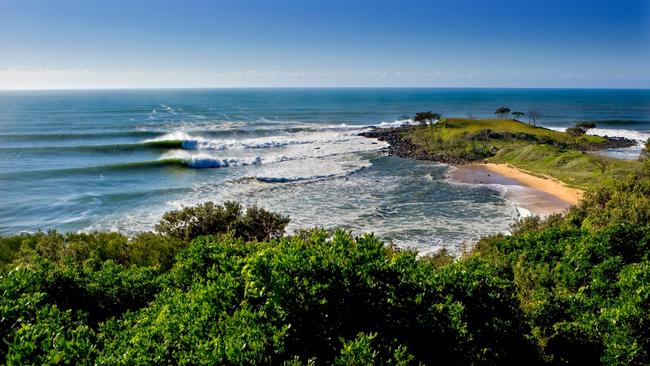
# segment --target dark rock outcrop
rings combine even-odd
[[[371,131],[364,132],[359,135],[370,138],[374,138],[389,143],[388,154],[392,156],[397,156],[403,158],[409,158],[419,160],[428,160],[453,165],[462,165],[471,163],[477,161],[474,159],[470,159],[449,154],[442,152],[428,152],[420,148],[409,139],[403,136],[404,133],[412,129],[417,128],[416,126],[381,129],[375,129]]]

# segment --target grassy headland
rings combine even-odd
[[[609,138],[584,134],[576,135],[529,125],[515,120],[446,118],[434,124],[372,131],[364,135],[370,137],[377,137],[391,143],[391,153],[399,156],[430,160],[454,164],[465,164],[473,162],[488,162],[509,164],[533,174],[553,177],[570,186],[581,188],[592,188],[625,178],[629,173],[638,173],[642,168],[641,162],[598,156],[594,151],[607,148],[631,146],[635,141],[619,138]]]

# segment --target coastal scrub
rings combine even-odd
[[[162,364],[414,364],[576,364],[640,365],[650,363],[649,307],[650,303],[650,176],[646,171],[593,191],[565,215],[554,215],[545,220],[534,217],[518,222],[510,236],[498,235],[481,239],[470,252],[455,260],[446,253],[420,257],[413,251],[398,250],[369,234],[356,237],[345,231],[303,230],[296,234],[263,241],[251,240],[232,230],[224,230],[234,223],[214,221],[200,230],[224,234],[199,236],[193,239],[162,233],[143,233],[131,238],[115,233],[65,234],[50,232],[0,238],[4,261],[0,274],[0,337],[0,362],[8,364],[97,364],[101,365]],[[187,230],[214,216],[214,212],[201,207],[184,216]]]

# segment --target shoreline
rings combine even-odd
[[[520,182],[524,185],[552,195],[572,205],[576,205],[582,198],[584,194],[584,190],[570,187],[564,183],[554,178],[546,176],[540,177],[508,164],[484,163],[483,165],[489,170],[495,173],[507,176]]]
[[[421,148],[402,134],[418,127],[416,126],[406,126],[365,132],[360,135],[365,137],[374,138],[389,143],[388,155],[409,159],[434,161],[439,163],[448,164],[452,169],[449,174],[451,180],[462,183],[473,184],[495,184],[506,188],[505,198],[514,204],[521,216],[526,216],[530,214],[544,216],[563,212],[580,201],[584,193],[581,189],[573,188],[552,177],[532,173],[508,164],[488,163],[482,160],[470,159],[443,151],[433,151]],[[627,139],[608,138],[607,145],[613,145],[626,143]]]
[[[481,161],[470,157],[459,156],[443,151],[427,151],[427,149],[422,149],[415,143],[402,135],[406,132],[422,127],[418,125],[407,125],[405,126],[386,128],[375,128],[371,130],[360,133],[359,135],[364,137],[376,139],[385,142],[389,144],[388,151],[389,155],[420,160],[429,160],[449,164],[455,166],[474,164]],[[594,152],[603,151],[607,149],[626,148],[637,146],[641,142],[625,137],[610,137],[606,135],[601,137],[606,138],[605,142],[598,145],[588,144],[577,150],[585,152]],[[564,149],[564,145],[550,144],[553,146],[558,146]]]
[[[521,216],[526,216],[527,212],[533,215],[545,216],[566,211],[570,207],[578,203],[584,192],[578,189],[569,187],[559,181],[549,177],[539,177],[507,164],[481,163],[474,163],[455,167],[454,171],[450,173],[450,178],[454,181],[470,184],[496,184],[506,187],[505,198],[515,204]],[[522,213],[522,207],[526,212]]]

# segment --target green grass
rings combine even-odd
[[[527,171],[553,177],[571,186],[579,188],[593,188],[626,178],[629,174],[642,172],[643,164],[638,161],[617,159],[599,156],[575,150],[565,150],[546,145],[530,145],[525,146],[507,147],[502,149],[493,157],[485,160],[496,163],[507,163]]]
[[[442,120],[436,124],[426,128],[416,129],[409,132],[407,136],[415,142],[423,139],[440,137],[444,140],[449,140],[457,138],[461,138],[466,134],[475,134],[483,130],[490,130],[496,133],[525,134],[534,136],[539,139],[547,138],[559,143],[574,144],[575,139],[566,133],[545,128],[532,126],[522,122],[513,120],[489,119],[480,119],[448,118]],[[605,143],[605,138],[598,136],[585,135],[578,139],[586,142],[599,143]]]
[[[609,158],[583,151],[588,146],[594,149],[608,140],[599,136],[584,135],[576,139],[567,133],[529,125],[515,120],[446,118],[434,125],[415,128],[405,131],[403,137],[410,139],[421,152],[434,156],[439,155],[454,156],[471,161],[488,161],[496,163],[507,163],[535,174],[553,177],[571,186],[582,188],[591,188],[624,178],[631,173],[638,173],[642,168],[642,162]]]

